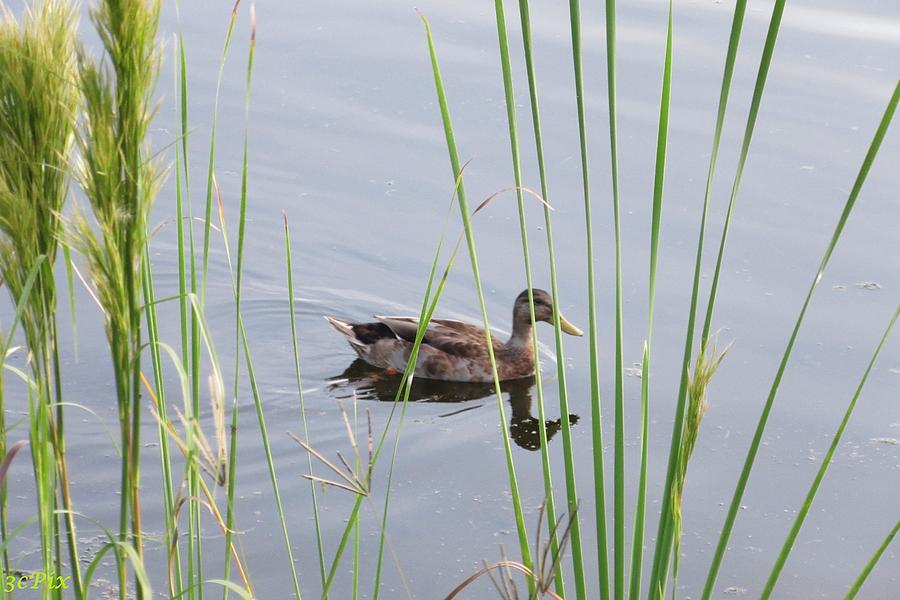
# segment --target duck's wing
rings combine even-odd
[[[486,354],[484,330],[478,327],[458,320],[440,319],[432,319],[429,323],[422,343],[451,355],[465,357],[478,357]],[[414,342],[418,326],[418,319],[411,317],[397,317],[375,316],[378,320],[389,328],[400,338],[410,342]]]

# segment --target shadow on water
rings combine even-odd
[[[330,378],[328,388],[336,397],[348,397],[354,393],[359,400],[394,401],[402,376],[372,366],[361,359],[356,359],[340,374]],[[507,396],[511,411],[509,427],[512,439],[518,446],[531,451],[540,449],[539,421],[531,412],[534,377],[529,377],[501,382],[501,389]],[[423,379],[413,379],[409,400],[417,402],[460,403],[493,397],[494,392],[493,383],[477,383],[453,382]],[[562,427],[562,419],[545,420],[547,439],[551,440]],[[440,416],[446,417],[477,408],[481,405],[462,408]],[[569,414],[571,425],[578,423],[579,415]]]

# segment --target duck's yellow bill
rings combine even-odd
[[[577,327],[568,321],[560,313],[559,317],[560,321],[560,326],[562,331],[570,335],[577,336],[582,336],[583,332]]]

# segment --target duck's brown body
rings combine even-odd
[[[484,329],[460,321],[433,319],[429,324],[420,348],[415,373],[416,377],[453,381],[490,382],[493,376]],[[327,320],[346,337],[351,346],[362,359],[377,367],[404,371],[409,358],[418,326],[418,319],[409,317],[376,317],[377,321],[370,323],[352,323],[325,316]],[[504,343],[491,334],[491,338],[499,380],[512,380],[532,375],[535,369],[531,320],[528,304],[527,292],[522,292],[514,305],[513,332],[509,340]],[[552,320],[552,306],[549,301],[550,295],[540,290],[534,290],[535,320]],[[581,333],[562,318],[563,328],[571,333]]]

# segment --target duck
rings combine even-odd
[[[428,325],[420,348],[414,375],[419,378],[463,382],[492,382],[493,377],[484,328],[480,326],[449,319],[432,319]],[[418,328],[418,318],[397,316],[375,316],[375,322],[357,323],[326,315],[325,319],[344,337],[359,357],[374,367],[396,372],[404,371],[410,355]],[[505,343],[492,334],[490,335],[500,382],[534,375],[535,368],[532,329],[527,288],[519,294],[513,304],[512,333]],[[536,321],[553,322],[553,297],[543,289],[532,289]],[[582,331],[559,314],[560,324],[562,332],[576,336],[583,335]]]

